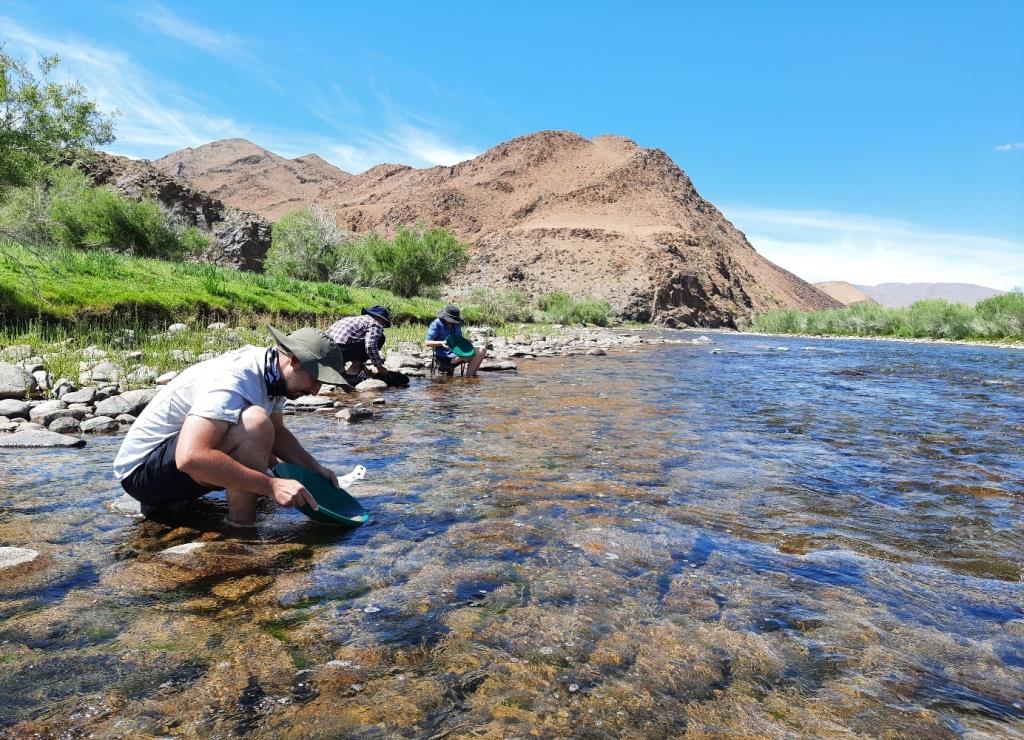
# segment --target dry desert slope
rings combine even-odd
[[[676,325],[732,326],[744,316],[778,307],[810,309],[840,306],[837,301],[760,256],[737,228],[697,192],[687,175],[661,150],[645,148],[622,136],[600,136],[590,140],[568,131],[544,131],[510,140],[456,166],[419,169],[384,163],[355,176],[342,172],[312,154],[290,161],[242,140],[221,141],[171,154],[153,163],[163,172],[180,176],[233,206],[245,207],[272,219],[314,201],[335,209],[343,226],[361,232],[375,229],[387,233],[417,221],[446,226],[472,246],[472,263],[453,285],[454,295],[465,294],[473,286],[518,287],[533,295],[557,290],[607,299],[624,317]]]

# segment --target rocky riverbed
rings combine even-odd
[[[124,514],[109,466],[121,435],[95,433],[84,448],[0,452],[4,491],[0,512],[0,735],[15,737],[622,737],[1016,737],[1024,734],[1024,560],[1024,482],[1018,452],[1024,442],[1024,354],[983,348],[771,339],[718,334],[709,348],[695,334],[668,332],[640,343],[608,346],[606,355],[514,359],[519,369],[476,379],[441,379],[357,396],[387,400],[368,424],[341,423],[330,413],[296,413],[288,424],[318,458],[340,473],[365,464],[366,478],[350,487],[372,518],[357,530],[320,526],[294,510],[265,507],[252,531],[227,528],[223,493],[206,497],[177,521],[159,523]],[[584,342],[573,351],[600,350],[600,342]]]
[[[116,434],[128,427],[162,387],[177,375],[176,371],[161,373],[154,367],[143,364],[141,351],[116,352],[117,360],[111,357],[112,352],[94,345],[81,350],[77,378],[55,377],[49,366],[56,354],[33,355],[33,346],[24,344],[0,348],[0,448],[81,447],[92,434]],[[517,363],[541,358],[579,354],[601,356],[611,348],[672,341],[711,343],[709,338],[671,339],[593,328],[568,328],[557,326],[553,336],[531,336],[525,332],[510,338],[496,337],[489,327],[469,327],[465,333],[479,345],[487,347],[489,355],[479,369],[484,372],[516,371]],[[359,384],[354,395],[342,394],[332,387],[325,387],[319,396],[308,396],[287,402],[287,412],[329,412],[347,421],[362,420],[373,416],[366,404],[381,400],[372,396],[387,386],[383,381],[371,378]],[[387,354],[386,367],[414,378],[432,375],[431,351],[416,343],[404,342]],[[185,349],[171,349],[170,356],[182,367],[214,357],[216,352],[194,353]],[[230,345],[241,345],[241,340],[223,323],[209,325],[209,333],[226,336]],[[114,340],[123,344],[136,341],[131,331]],[[181,323],[168,327],[169,336],[186,329]]]

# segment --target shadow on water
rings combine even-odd
[[[357,530],[316,525],[295,511],[264,508],[259,527],[246,533],[226,527],[223,495],[211,495],[185,517],[161,523],[131,520],[105,508],[121,492],[107,470],[120,438],[92,438],[85,449],[0,456],[6,499],[0,503],[0,542],[40,551],[39,564],[0,584],[0,711],[6,731],[22,735],[219,736],[676,736],[685,732],[747,736],[831,736],[844,733],[923,737],[1024,735],[1024,593],[1020,539],[1024,524],[1024,479],[1018,453],[1024,442],[1024,359],[1020,353],[972,348],[715,335],[713,347],[674,344],[613,351],[607,356],[521,361],[520,372],[473,381],[416,381],[408,390],[390,391],[372,422],[351,426],[316,414],[287,420],[313,453],[341,473],[363,463],[368,479],[351,487],[373,518]]]

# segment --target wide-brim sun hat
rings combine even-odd
[[[317,329],[309,327],[299,329],[285,336],[272,326],[268,326],[268,330],[279,346],[299,360],[305,370],[322,383],[333,385],[348,385],[343,375],[345,361],[340,347],[323,332]]]
[[[362,308],[360,314],[369,315],[381,321],[385,327],[390,327],[391,325],[390,313],[386,307],[377,305],[366,308]]]
[[[461,311],[457,306],[449,304],[438,315],[438,319],[447,320],[460,325],[464,323],[463,319],[461,317]]]

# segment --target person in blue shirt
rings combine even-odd
[[[457,355],[450,350],[446,343],[449,336],[462,337],[461,327],[463,323],[459,308],[453,305],[448,305],[429,326],[424,345],[434,349],[435,359],[444,373],[451,375],[458,364],[467,363],[467,376],[476,376],[481,363],[486,355],[486,349],[482,347],[474,347],[474,355],[469,358],[464,358]]]

